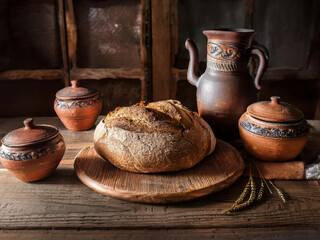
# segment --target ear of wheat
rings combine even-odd
[[[249,180],[238,198],[231,207],[224,211],[223,213],[225,214],[229,214],[232,212],[240,210],[250,206],[256,201],[258,201],[262,200],[264,193],[265,187],[264,189],[265,185],[272,195],[273,193],[267,182],[256,165],[254,165],[258,172],[259,172],[260,178],[260,187],[257,197],[256,194],[256,185],[252,176],[251,168],[251,164],[249,161],[249,172],[250,170]],[[268,180],[269,184],[277,191],[278,195],[283,202],[283,203],[287,203],[283,192],[277,187],[275,185],[272,181]],[[248,199],[246,200],[245,200],[248,195],[249,195]]]
[[[269,182],[276,191],[277,191],[278,195],[285,205],[287,201],[286,200],[284,194],[281,189],[280,189],[276,186],[275,185],[270,179]]]

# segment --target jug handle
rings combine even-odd
[[[259,59],[259,65],[254,81],[255,86],[259,91],[261,88],[260,81],[265,70],[266,70],[268,63],[268,57],[267,53],[261,50],[259,46],[253,46],[250,53],[252,54],[250,55],[257,55]]]
[[[187,76],[188,82],[197,87],[198,85],[198,81],[200,76],[199,71],[199,56],[198,49],[195,43],[195,42],[188,38],[185,43],[185,46],[188,51],[189,51],[190,59],[188,67]]]

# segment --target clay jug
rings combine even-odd
[[[256,89],[260,90],[260,80],[267,65],[267,58],[264,52],[257,48],[251,46],[254,30],[248,29],[233,29],[225,28],[223,29],[210,30],[202,32],[208,37],[207,50],[207,68],[203,75],[199,75],[198,70],[199,60],[197,47],[193,41],[189,39],[186,40],[186,46],[190,55],[190,60],[188,68],[188,81],[197,87],[197,104],[199,114],[209,123],[217,137],[228,140],[235,139],[239,136],[237,123],[240,117],[246,110],[247,106],[256,101]],[[252,54],[259,56],[259,64],[255,78],[252,76],[248,68],[249,59]]]

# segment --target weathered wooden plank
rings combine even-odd
[[[62,72],[62,76],[66,87],[70,85],[69,72],[68,58],[67,41],[66,30],[66,26],[65,17],[64,19],[65,14],[64,1],[62,0],[58,0],[58,12],[59,18],[58,16],[59,22],[60,39],[61,49],[62,61],[63,65]]]
[[[63,74],[62,70],[58,69],[46,69],[44,70],[8,70],[1,72],[0,73],[0,80],[20,80],[25,79],[44,80],[54,80],[61,79]]]
[[[144,72],[144,76],[140,78],[141,82],[141,100],[144,101],[150,100],[152,99],[151,94],[151,83],[150,85],[151,79],[151,42],[150,35],[151,31],[150,22],[150,0],[141,0],[140,21],[140,32],[141,30],[140,39],[140,56]]]
[[[60,36],[61,50],[63,66],[63,70],[62,73],[65,86],[69,86],[70,81],[69,76],[68,56],[67,45],[66,28],[65,15],[64,0],[58,0],[58,17]]]
[[[255,0],[245,0],[245,20],[244,27],[250,29],[254,28],[253,27],[253,22],[254,6]]]
[[[72,166],[59,166],[53,176],[47,179],[32,183],[25,183],[15,179],[6,169],[1,169],[0,180],[1,185],[0,192],[0,229],[4,230],[15,229],[50,229],[54,228],[65,229],[71,229],[75,228],[86,229],[142,229],[146,228],[155,229],[203,228],[272,227],[294,226],[299,227],[320,227],[320,191],[316,181],[275,181],[276,185],[285,191],[289,201],[285,207],[277,196],[268,196],[266,201],[261,202],[250,209],[227,216],[222,214],[222,211],[230,206],[240,193],[245,184],[245,179],[239,181],[225,191],[194,201],[176,204],[160,205],[141,204],[124,201],[102,195],[88,188],[77,179]]]
[[[87,240],[110,239],[123,240],[132,239],[130,240],[143,239],[155,239],[169,240],[176,239],[190,240],[194,239],[209,240],[216,239],[214,240],[254,239],[267,240],[271,239],[276,240],[298,240],[302,239],[306,240],[317,239],[319,238],[319,228],[312,228],[308,227],[304,228],[291,227],[275,228],[238,228],[216,229],[188,229],[166,230],[167,229],[158,230],[81,230],[22,230],[16,231],[0,230],[0,240],[29,240],[40,239],[53,240],[58,239],[65,240],[70,239]]]
[[[138,68],[130,69],[120,68],[116,69],[98,68],[74,68],[70,70],[71,74],[72,79],[94,79],[96,80],[110,78],[114,79],[118,78],[133,79],[144,79],[145,77],[144,69]]]
[[[59,31],[57,21],[57,8],[56,1],[44,1],[30,0],[13,2],[9,0],[2,0],[0,3],[0,30],[1,34],[0,41],[0,71],[3,71],[11,69],[26,69],[30,70],[35,69],[58,69],[62,67],[61,54],[59,40]]]
[[[170,98],[176,98],[177,90],[177,85],[176,81],[174,81],[172,74],[172,67],[175,66],[175,62],[177,55],[179,51],[179,30],[178,9],[178,1],[176,0],[171,0],[170,3],[170,27],[171,33],[170,31],[171,37],[171,60],[170,58],[171,64],[171,81]]]
[[[155,101],[167,99],[171,97],[171,89],[172,85],[171,76],[171,42],[170,19],[170,0],[152,0],[152,10],[151,8],[152,16],[152,61],[153,90],[153,100]]]
[[[254,228],[265,228],[261,232],[265,231],[272,236],[292,236],[301,236],[303,229],[309,229],[304,232],[312,239],[319,229],[320,223],[320,195],[319,186],[316,181],[276,181],[277,186],[284,190],[288,199],[288,203],[285,207],[276,196],[267,196],[267,199],[247,210],[228,216],[221,214],[222,210],[230,206],[240,193],[246,181],[242,179],[225,191],[195,201],[177,204],[161,205],[149,205],[127,202],[99,194],[86,187],[77,179],[72,166],[60,165],[52,177],[35,183],[23,183],[16,179],[5,169],[0,169],[0,229],[26,229],[49,230],[53,228],[64,229],[108,229],[112,230],[135,229],[154,229],[159,231],[163,228],[172,230],[177,229],[196,228],[215,228],[219,227],[236,229],[238,227],[249,228],[248,234],[252,233],[253,238],[258,237],[260,229],[255,232]],[[67,151],[63,161],[67,164],[72,163],[72,159],[80,149],[91,142],[93,130],[81,132],[71,132],[65,129],[61,122],[56,118],[36,118],[36,122],[55,125],[59,128],[67,143]],[[22,126],[23,118],[5,119],[1,118],[0,123],[0,137],[12,130]],[[320,126],[319,121],[308,121],[317,130]],[[6,237],[23,237],[22,233],[18,236],[6,231]],[[291,230],[287,233],[286,226],[294,226],[296,231]],[[36,236],[31,231],[25,236]],[[128,230],[128,235],[134,234]],[[194,230],[195,237],[199,235]],[[154,232],[150,232],[150,236],[153,236]],[[237,234],[236,230],[230,232]],[[176,235],[173,231],[171,237]],[[48,231],[47,236],[52,236]],[[221,235],[225,238],[229,235]]]
[[[73,0],[66,0],[65,3],[65,10],[66,8],[65,15],[66,21],[67,37],[68,51],[69,63],[69,68],[75,68],[77,65],[76,57],[77,45],[77,29],[75,17],[73,4]]]

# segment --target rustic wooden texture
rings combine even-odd
[[[94,190],[103,194],[135,202],[156,203],[165,203],[186,201],[210,194],[211,193],[220,191],[228,187],[232,184],[243,174],[244,164],[243,160],[240,155],[232,146],[225,142],[218,140],[215,151],[209,156],[202,160],[199,164],[192,168],[178,172],[154,174],[137,174],[121,170],[115,167],[110,163],[101,158],[95,151],[93,146],[85,148],[76,156],[74,165],[75,171],[82,182]],[[117,180],[114,182],[115,176]]]
[[[245,20],[244,27],[250,29],[254,28],[253,27],[253,22],[254,6],[255,0],[245,0]]]
[[[68,52],[67,50],[68,46],[67,47],[68,44],[66,32],[65,10],[65,7],[64,0],[58,0],[58,19],[60,35],[61,52],[63,65],[62,72],[62,79],[64,80],[65,86],[69,86],[70,80],[69,72],[68,59]]]
[[[178,239],[189,240],[197,239],[206,240],[225,240],[244,239],[267,240],[298,240],[302,239],[307,240],[314,239],[318,239],[319,235],[319,229],[312,227],[277,227],[273,228],[223,228],[201,229],[172,229],[168,230],[164,229],[156,230],[145,229],[141,230],[82,230],[30,230],[16,231],[0,230],[0,240],[32,240],[37,239],[56,240],[54,239],[69,240],[75,239],[82,240],[114,239],[123,240],[151,239],[155,240],[159,239],[164,240],[174,240]]]
[[[0,80],[21,80],[25,79],[44,80],[54,80],[61,79],[63,74],[63,72],[59,69],[55,70],[51,70],[49,69],[47,70],[8,70],[1,72],[0,73]]]
[[[240,194],[247,180],[242,178],[229,188],[221,192],[189,202],[172,204],[153,205],[129,202],[106,196],[95,192],[87,187],[77,178],[72,166],[63,164],[73,164],[73,159],[80,149],[92,144],[93,129],[82,132],[71,132],[65,129],[61,122],[56,118],[43,118],[34,118],[37,123],[45,123],[57,126],[60,130],[66,142],[67,150],[62,163],[52,177],[35,183],[24,183],[14,178],[6,169],[0,168],[0,239],[75,239],[170,239],[270,239],[318,239],[320,232],[320,190],[317,181],[275,181],[276,185],[284,191],[289,202],[285,206],[276,195],[266,195],[263,201],[246,210],[227,216],[220,213],[230,206]],[[0,137],[12,130],[22,126],[22,118],[0,118]],[[308,121],[319,135],[320,121]]]
[[[239,195],[246,182],[246,178],[239,181],[226,190],[197,200],[183,203],[155,205],[128,202],[97,193],[87,187],[78,180],[72,166],[59,166],[53,176],[45,180],[30,184],[24,183],[16,179],[5,169],[1,169],[0,180],[1,184],[0,193],[1,210],[0,225],[1,230],[53,229],[113,229],[117,230],[128,229],[163,229],[212,228],[235,228],[242,227],[253,228],[257,227],[264,228],[292,226],[301,227],[312,227],[319,230],[320,218],[320,190],[316,181],[275,181],[275,184],[285,192],[289,202],[285,207],[276,195],[266,196],[265,200],[246,210],[227,216],[221,213],[232,204]]]
[[[150,12],[150,2],[147,0],[124,1],[120,2],[116,1],[76,1],[68,0],[66,3],[66,14],[70,75],[72,79],[90,79],[94,80],[107,79],[140,79],[140,100],[151,100],[151,82],[150,29],[150,25],[148,25]]]
[[[141,0],[140,21],[140,32],[141,30],[140,39],[140,54],[141,62],[143,66],[143,69],[144,75],[140,77],[141,85],[141,100],[144,101],[150,101],[152,100],[152,96],[151,71],[152,66],[151,63],[151,41],[150,37],[151,31],[151,26],[150,22],[151,16],[150,12],[151,7],[150,4],[150,0]]]
[[[71,69],[77,67],[77,55],[76,57],[77,49],[77,28],[73,4],[73,0],[66,0],[65,3],[65,9],[66,9],[65,13],[66,25],[67,35],[68,55],[69,66]]]
[[[140,54],[141,52],[140,46],[141,42],[140,38],[142,33],[141,28],[142,25],[141,20],[141,0],[111,0],[107,1],[85,0],[73,1],[75,20],[77,28],[77,66],[83,68],[119,68],[123,67],[130,68],[136,68],[143,67]]]
[[[152,18],[152,57],[153,95],[153,100],[155,101],[164,100],[172,97],[171,94],[171,90],[172,84],[176,84],[171,81],[171,49],[170,10],[170,0],[152,0],[151,2],[152,10],[151,8]]]
[[[95,79],[97,80],[109,78],[116,79],[116,78],[135,79],[140,79],[145,77],[144,72],[144,70],[139,68],[131,69],[120,68],[116,69],[109,69],[101,68],[97,69],[89,68],[75,68],[71,70],[71,74],[74,79]]]
[[[0,71],[18,69],[59,69],[62,65],[59,37],[59,33],[58,24],[56,23],[57,15],[55,1],[48,1],[30,0],[20,1],[2,0],[0,3],[0,30],[1,34],[0,41]]]

